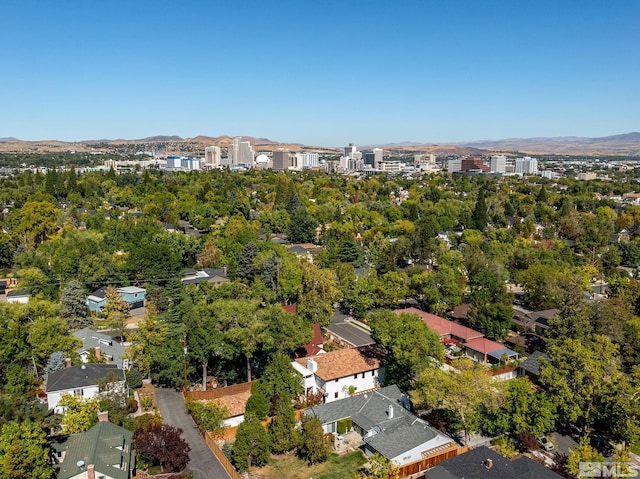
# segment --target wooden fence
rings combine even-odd
[[[218,446],[216,442],[209,433],[210,432],[204,431],[203,437],[206,443],[209,448],[217,458],[231,479],[243,479],[226,457]]]

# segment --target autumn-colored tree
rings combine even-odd
[[[184,470],[189,460],[190,447],[182,437],[182,430],[173,426],[165,424],[150,423],[147,428],[140,428],[135,431],[133,437],[134,447],[139,456],[150,465],[159,465],[162,472],[176,472]]]

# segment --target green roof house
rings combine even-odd
[[[135,469],[136,459],[132,442],[132,432],[107,421],[107,413],[100,413],[100,422],[86,432],[72,435],[53,445],[54,453],[59,464],[58,479],[130,479],[135,477]]]

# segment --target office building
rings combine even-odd
[[[241,163],[247,165],[253,166],[255,154],[251,147],[250,142],[246,141],[244,142],[240,142],[239,149],[239,157],[237,163]]]
[[[462,171],[462,160],[460,159],[451,159],[453,160],[448,160],[448,168],[447,168],[450,173]]]
[[[348,147],[344,147],[344,157],[348,158],[353,159],[355,154],[357,150],[357,147],[351,143],[350,143]]]
[[[366,152],[363,154],[364,164],[367,166],[374,167],[375,163],[375,154],[372,152]]]
[[[461,171],[479,171],[488,172],[490,169],[486,166],[481,158],[463,158],[461,165]]]
[[[502,155],[495,155],[490,157],[490,168],[491,172],[496,173],[506,173],[506,156]]]
[[[374,155],[374,167],[379,168],[383,161],[384,152],[383,149],[379,148],[374,148],[372,151]]]
[[[529,174],[533,175],[538,173],[538,159],[529,157],[525,157],[523,158],[517,158],[515,161],[515,173],[522,174]]]
[[[221,148],[217,146],[210,146],[205,148],[205,159],[204,164],[211,168],[218,168],[221,164]]]
[[[319,165],[319,154],[317,153],[302,153],[302,167],[305,168],[317,168]]]
[[[273,154],[273,169],[276,170],[284,170],[284,171],[288,170],[290,165],[289,160],[289,151],[285,149],[279,148]]]

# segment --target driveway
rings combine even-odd
[[[369,332],[359,327],[355,326],[351,323],[352,319],[348,316],[337,311],[331,318],[331,325],[326,329],[332,334],[351,344],[354,347],[358,347],[373,344],[374,342]]]
[[[204,441],[191,417],[187,412],[182,395],[174,390],[162,388],[155,388],[156,398],[160,411],[165,423],[175,426],[183,430],[183,437],[191,447],[190,458],[188,465],[188,470],[195,472],[195,479],[229,479],[229,476]]]

